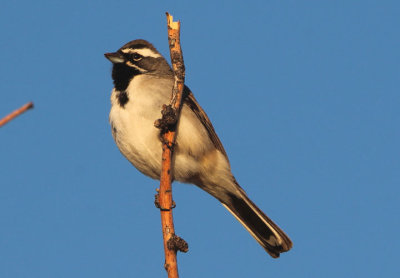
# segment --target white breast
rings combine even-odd
[[[118,91],[112,90],[111,101],[112,105],[109,118],[115,141],[122,154],[139,170],[146,175],[154,178],[158,178],[161,167],[160,161],[161,159],[161,143],[158,138],[159,134],[159,130],[154,127],[154,121],[161,117],[161,110],[162,104],[168,102],[168,97],[163,96],[163,92],[159,90],[160,87],[143,75],[140,75],[135,77],[126,90],[129,100],[123,108],[119,105],[117,97]],[[163,79],[158,81],[166,84],[164,86],[171,86],[171,81]]]
[[[120,151],[136,168],[144,174],[158,180],[161,170],[161,161],[162,149],[161,142],[159,138],[160,130],[154,127],[154,122],[161,117],[162,104],[169,104],[173,84],[173,80],[157,78],[150,76],[140,75],[135,77],[126,90],[129,99],[125,106],[121,107],[118,102],[117,96],[118,92],[113,89],[111,99],[112,107],[110,113],[110,122],[113,132],[113,136]],[[184,182],[190,182],[190,177],[199,172],[201,167],[200,164],[202,158],[207,151],[214,148],[210,140],[204,127],[193,112],[189,108],[184,106],[183,108],[178,127],[177,144],[175,150],[175,166],[174,175],[175,179]]]

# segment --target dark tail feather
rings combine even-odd
[[[278,258],[281,252],[285,252],[291,249],[292,243],[288,236],[268,217],[250,200],[244,192],[240,192],[238,195],[228,194],[231,199],[227,202],[223,202],[224,207],[228,209],[250,233],[267,252],[274,258]]]

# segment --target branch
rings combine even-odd
[[[18,109],[12,112],[8,115],[4,117],[4,118],[0,120],[0,127],[4,125],[16,117],[23,113],[29,109],[33,108],[33,102],[29,102]]]
[[[155,123],[161,129],[162,139],[162,167],[160,179],[160,185],[158,203],[160,208],[163,236],[165,256],[165,267],[169,278],[178,278],[177,260],[176,256],[177,250],[187,251],[187,243],[175,235],[173,220],[172,209],[174,207],[172,195],[172,180],[173,166],[171,162],[176,135],[176,126],[179,118],[181,106],[184,85],[185,71],[180,43],[180,22],[174,22],[172,16],[167,12],[168,36],[172,67],[175,77],[175,81],[172,93],[171,102],[169,106],[164,105],[162,113],[163,117]]]

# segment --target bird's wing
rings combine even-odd
[[[198,103],[193,94],[188,87],[185,86],[184,93],[183,98],[184,96],[183,103],[183,104],[189,106],[190,110],[194,112],[197,117],[201,122],[206,129],[212,142],[217,149],[228,159],[227,155],[221,142],[217,135],[213,126],[207,115]]]

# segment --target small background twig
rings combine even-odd
[[[33,102],[29,102],[18,109],[12,112],[8,115],[4,117],[4,118],[0,120],[0,127],[4,125],[19,115],[23,113],[29,109],[33,108]]]

